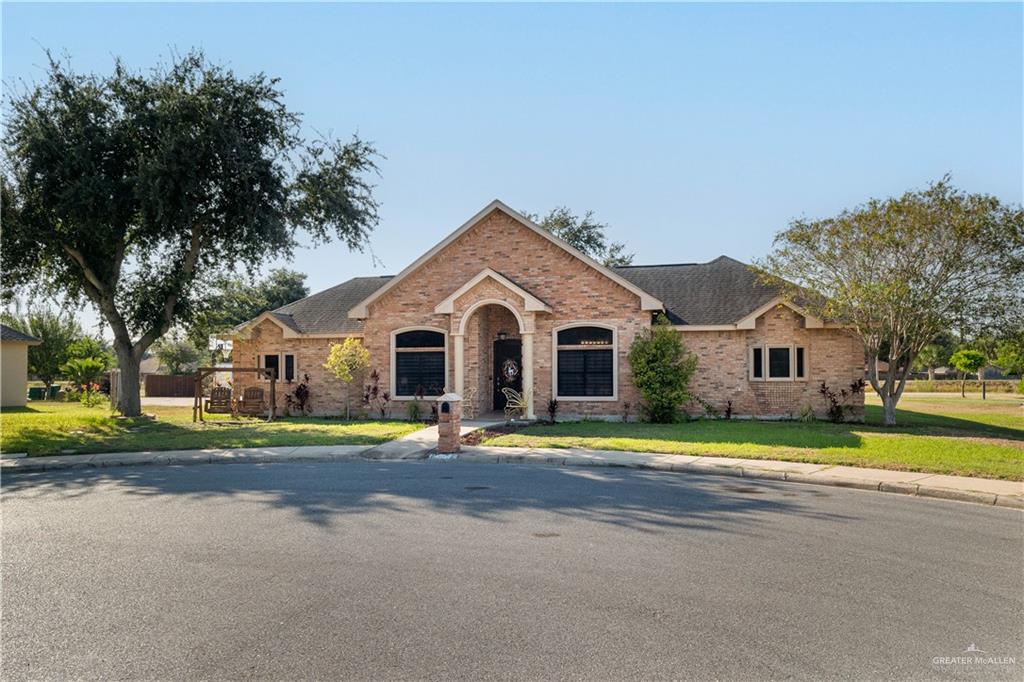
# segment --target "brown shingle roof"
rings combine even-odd
[[[670,321],[675,324],[704,325],[718,325],[733,324],[776,297],[777,290],[760,282],[756,273],[743,263],[724,255],[712,261],[703,263],[615,267],[615,272],[664,303]],[[272,315],[283,324],[300,333],[318,334],[360,332],[363,326],[362,321],[348,318],[348,311],[388,282],[393,276],[358,277],[272,311]]]
[[[779,291],[760,282],[756,273],[746,264],[726,256],[721,256],[707,263],[615,267],[616,272],[659,299],[664,303],[669,320],[674,324],[703,325],[722,325],[735,323],[779,295]]]
[[[276,319],[298,332],[311,334],[359,332],[363,329],[362,321],[348,318],[348,311],[386,283],[393,276],[379,276],[375,277],[358,277],[284,306],[270,312]]]

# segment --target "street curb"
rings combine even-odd
[[[459,453],[454,461],[496,464],[539,464],[557,466],[634,469],[783,481],[829,487],[838,487],[1024,510],[1024,496],[999,494],[922,485],[911,482],[881,482],[849,477],[830,476],[825,477],[796,472],[700,462],[672,462],[669,455],[652,462],[602,459],[602,455],[580,456],[568,452],[564,455],[509,451],[497,453],[474,452],[468,449]],[[117,453],[12,459],[0,469],[4,475],[50,471],[135,466],[297,462],[396,461],[426,460],[435,450],[431,448],[409,449],[389,455],[384,444],[375,446],[333,446],[338,449],[332,452],[332,446],[313,446],[305,452],[302,447],[258,448],[200,451],[169,451],[146,453]]]

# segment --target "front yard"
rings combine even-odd
[[[208,415],[206,424],[192,422],[192,407],[146,406],[144,412],[155,415],[156,419],[126,419],[112,416],[107,407],[87,408],[77,403],[33,402],[28,407],[5,409],[0,414],[0,453],[26,452],[30,455],[53,455],[69,449],[77,454],[107,452],[305,445],[373,445],[392,440],[419,429],[424,425],[398,421],[346,421],[318,418],[288,418],[269,423],[254,419],[232,424],[229,415]]]
[[[989,394],[989,399],[930,394],[904,396],[899,406],[896,429],[883,427],[880,403],[872,396],[867,397],[866,424],[834,424],[823,422],[694,421],[676,424],[612,423],[591,421],[532,426],[514,433],[485,438],[484,445],[563,448],[568,447],[694,455],[774,459],[1019,480],[1024,480],[1024,413],[1021,396]]]

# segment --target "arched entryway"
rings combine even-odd
[[[485,299],[468,306],[460,318],[452,334],[455,345],[455,388],[472,406],[471,412],[478,417],[499,412],[505,408],[505,396],[501,389],[507,387],[526,393],[529,403],[528,416],[532,417],[533,355],[533,332],[522,312],[508,302],[496,299]]]

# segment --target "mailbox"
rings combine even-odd
[[[438,398],[438,453],[454,453],[459,451],[459,442],[461,434],[461,396],[454,393],[447,393]]]

